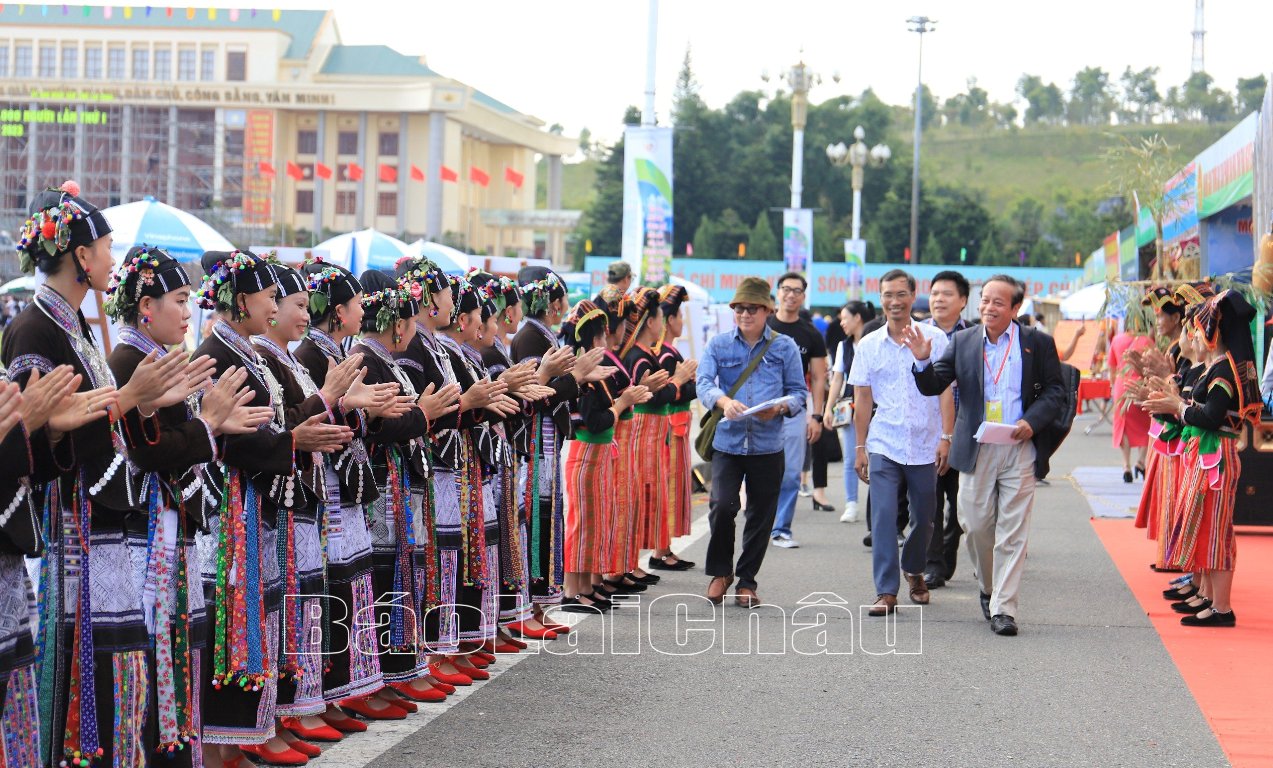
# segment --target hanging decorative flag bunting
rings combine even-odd
[[[515,171],[510,167],[505,166],[505,180],[512,184],[516,189],[520,190],[524,182],[524,175]]]
[[[440,175],[443,182],[458,182],[459,177],[457,172],[442,164],[440,171]]]
[[[425,176],[424,171],[412,163],[410,166],[410,176],[411,180],[421,182],[425,181]]]
[[[483,187],[487,187],[489,185],[490,179],[489,175],[481,169],[475,166],[471,166],[469,176],[471,181],[476,183]]]

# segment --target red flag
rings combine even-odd
[[[291,161],[286,161],[286,174],[293,179],[298,181],[304,179],[304,174],[299,165]]]
[[[378,177],[381,182],[392,183],[397,181],[397,170],[395,166],[383,164],[378,164]]]
[[[276,175],[276,170],[270,162],[266,161],[258,161],[258,170],[261,175],[270,176],[272,177]]]
[[[423,170],[411,163],[410,168],[410,176],[411,180],[421,182],[425,181],[425,175]]]
[[[490,178],[488,174],[476,166],[471,166],[469,175],[470,180],[478,184],[483,187],[489,186]]]
[[[321,163],[316,163],[314,167],[316,177],[322,179],[331,179],[333,174],[332,168]]]
[[[440,175],[443,182],[458,182],[459,178],[457,172],[444,165],[442,165],[440,169]]]
[[[364,175],[362,167],[355,163],[349,163],[346,167],[346,176],[349,181],[361,181]]]
[[[504,175],[506,181],[510,182],[516,188],[520,190],[524,182],[524,175],[515,171],[510,167],[506,166]]]

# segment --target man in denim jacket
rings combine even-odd
[[[725,414],[715,433],[709,520],[711,528],[705,572],[711,577],[706,597],[720,604],[737,574],[739,582],[735,601],[746,608],[758,604],[756,576],[763,561],[775,516],[784,466],[782,418],[796,418],[803,409],[808,392],[803,375],[799,351],[793,340],[766,327],[774,306],[768,282],[758,277],[743,278],[730,305],[735,311],[736,330],[711,338],[698,366],[697,390],[704,407],[719,409]],[[742,551],[735,570],[733,562],[736,517],[740,509],[740,489],[745,481],[748,488]],[[754,358],[763,353],[764,357],[732,399],[728,394]],[[749,416],[740,415],[748,408],[781,397],[791,400]]]

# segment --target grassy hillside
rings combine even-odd
[[[1123,136],[1133,139],[1157,132],[1179,149],[1181,166],[1225,133],[1230,126],[1184,124],[1155,126],[1043,127],[1010,131],[992,130],[977,131],[950,126],[930,129],[924,136],[921,163],[924,183],[967,187],[983,191],[987,208],[997,218],[1009,212],[1018,200],[1028,196],[1045,203],[1058,192],[1067,190],[1083,196],[1101,191],[1110,178],[1102,155]],[[563,207],[570,209],[586,209],[593,199],[596,162],[591,160],[563,166]],[[909,133],[900,139],[905,143],[894,146],[894,156],[910,158],[911,150]],[[540,206],[546,199],[546,167],[542,162],[539,174]],[[818,152],[806,153],[807,162],[825,161]]]

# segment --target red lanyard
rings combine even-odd
[[[992,380],[997,391],[1000,378],[1011,354],[1011,350],[1013,339],[1013,332],[1010,326],[1008,333],[1008,344],[1007,349],[999,365],[998,371],[993,374]],[[990,371],[990,363],[983,344],[983,359],[987,371]]]

